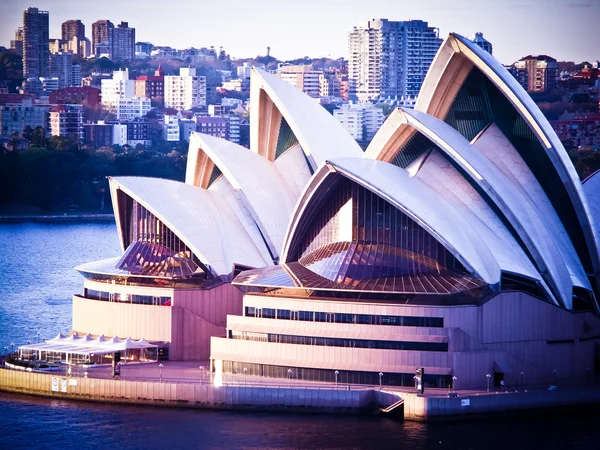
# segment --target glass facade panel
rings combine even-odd
[[[167,296],[150,296],[131,294],[110,293],[108,292],[100,291],[89,289],[84,289],[84,298],[88,299],[113,302],[115,302],[160,306],[171,306],[171,297]]]
[[[339,175],[337,180],[317,204],[311,205],[314,212],[306,214],[299,224],[290,250],[286,268],[294,274],[297,280],[307,281],[306,287],[328,287],[332,289],[352,289],[426,293],[449,293],[457,283],[445,283],[429,279],[447,275],[466,274],[463,267],[449,251],[415,221],[376,194]]]
[[[191,250],[163,223],[144,207],[135,200],[122,202],[126,219],[124,221],[128,227],[125,235],[128,246],[124,254],[117,263],[115,267],[137,275],[178,278],[188,277],[196,275],[204,274],[203,267]]]
[[[281,120],[276,148],[275,160],[284,153],[284,152],[298,143],[298,140],[285,119],[282,116]]]
[[[413,342],[351,339],[292,335],[265,333],[259,333],[243,331],[235,331],[231,330],[230,335],[231,339],[287,344],[353,348],[364,348],[394,350],[429,351],[438,352],[448,352],[448,342]]]
[[[391,315],[375,315],[344,313],[335,313],[304,311],[294,311],[278,309],[263,309],[254,307],[246,306],[244,316],[249,317],[276,318],[280,320],[293,320],[323,322],[338,323],[350,323],[376,325],[427,327],[442,328],[445,320],[441,317],[389,316]]]
[[[384,373],[379,378],[379,372],[353,371],[338,370],[337,378],[334,370],[270,365],[230,361],[223,361],[223,371],[227,374],[245,374],[272,378],[301,380],[306,381],[314,381],[343,384],[358,384],[378,386],[380,382],[385,386],[414,386],[414,373]],[[428,388],[448,388],[452,382],[452,375],[436,375],[426,374],[423,378],[423,385]]]

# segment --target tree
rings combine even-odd
[[[19,148],[20,143],[19,138],[18,132],[14,132],[11,136],[7,144],[11,149],[13,151],[17,151]]]
[[[22,133],[22,137],[31,143],[33,142],[34,132],[34,130],[30,127],[32,126],[27,125],[24,129]]]
[[[37,126],[33,131],[32,140],[31,142],[34,147],[41,148],[45,148],[47,144],[47,140],[45,134],[45,130],[41,126]]]

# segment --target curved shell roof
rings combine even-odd
[[[310,164],[313,171],[317,170],[327,159],[343,157],[361,157],[363,153],[358,144],[335,118],[314,100],[284,80],[262,70],[253,68],[251,74],[251,92],[250,97],[253,119],[251,123],[251,150],[270,160],[275,160],[275,147],[282,117],[286,121],[296,137]]]
[[[338,173],[365,187],[395,206],[414,220],[432,235],[464,265],[474,275],[490,284],[497,284],[500,280],[500,269],[488,246],[475,231],[470,223],[446,200],[438,196],[436,192],[420,180],[409,175],[405,170],[384,162],[362,158],[346,158],[329,161],[314,177],[297,206],[283,252],[283,261],[289,262],[287,256],[295,229],[313,196],[328,176]]]
[[[114,177],[109,179],[112,189],[119,189],[145,207],[160,220],[188,246],[204,265],[208,267],[215,276],[231,274],[234,264],[250,267],[262,267],[270,265],[250,237],[243,225],[228,213],[226,204],[218,202],[219,196],[215,197],[210,191],[172,180],[136,177]],[[122,220],[117,215],[117,221]]]
[[[284,232],[297,197],[283,179],[274,163],[238,145],[224,139],[198,133],[192,133],[190,140],[190,146],[188,172],[186,176],[186,181],[198,181],[201,186],[209,188],[207,178],[212,175],[205,169],[211,165],[216,166],[229,183],[232,189],[239,194],[239,201],[245,205],[261,231],[267,243],[272,254],[277,257],[283,242]],[[196,164],[202,160],[203,165]]]
[[[587,251],[595,273],[600,274],[599,245],[599,231],[593,227],[591,214],[577,174],[563,146],[547,120],[531,98],[512,75],[490,54],[469,40],[452,32],[442,44],[431,66],[425,79],[415,106],[415,110],[427,113],[441,119],[445,119],[453,101],[472,69],[476,68],[493,83],[512,105],[538,139],[565,189],[578,221],[581,232],[586,243],[581,251]],[[548,190],[552,187],[547,187],[546,191],[549,196]]]
[[[485,241],[496,250],[496,257],[505,271],[525,275],[539,280],[543,277],[552,290],[556,301],[568,308],[572,307],[572,296],[573,286],[590,289],[585,273],[570,241],[565,237],[566,233],[559,220],[554,220],[555,213],[551,206],[541,201],[541,193],[529,194],[529,186],[520,184],[508,170],[502,171],[473,146],[456,130],[444,122],[423,112],[398,109],[380,130],[367,151],[367,156],[384,160],[391,161],[414,132],[422,133],[445,155],[446,159],[462,170],[462,175],[458,179],[477,187],[501,213],[514,229],[525,247],[519,249],[500,217],[491,217],[488,223],[494,226],[511,245],[513,251],[509,253],[486,232],[485,228],[478,227],[478,232],[488,236]],[[524,260],[525,252],[530,255],[538,270]],[[430,179],[430,184],[444,183],[438,171],[437,179]],[[452,188],[440,190],[440,195],[447,197]],[[462,202],[453,202],[458,209]],[[443,172],[456,171],[447,167]],[[417,178],[424,169],[417,171]],[[471,223],[482,222],[471,219]],[[484,217],[478,211],[477,216]],[[431,164],[428,159],[424,164]]]

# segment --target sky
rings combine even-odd
[[[283,60],[301,57],[347,57],[347,37],[350,30],[361,21],[376,18],[395,20],[421,19],[438,28],[443,39],[450,31],[472,38],[479,30],[493,44],[495,57],[507,65],[528,54],[547,54],[558,59],[578,62],[600,60],[600,0],[0,0],[0,45],[8,47],[17,27],[22,25],[22,11],[31,5],[50,12],[50,38],[60,37],[61,22],[71,19],[81,19],[86,27],[86,36],[91,39],[91,24],[98,19],[109,19],[116,25],[124,20],[136,29],[136,41],[148,41],[156,45],[166,45],[176,48],[222,46],[234,59],[266,54],[267,45],[271,47],[271,55]]]

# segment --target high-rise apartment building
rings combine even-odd
[[[79,20],[69,20],[62,23],[62,39],[66,41],[70,41],[75,36],[81,39],[85,38],[85,25]]]
[[[10,47],[17,55],[22,57],[23,55],[23,29],[24,28],[20,27],[16,30],[15,35],[15,39],[10,41]]]
[[[534,56],[529,55],[516,62],[510,70],[526,91],[531,92],[546,92],[558,85],[559,75],[558,64],[555,58],[545,55]]]
[[[203,76],[196,76],[196,68],[180,68],[180,76],[164,76],[164,99],[165,107],[172,108],[179,110],[190,110],[193,108],[199,108],[207,106],[206,97],[206,78]]]
[[[473,40],[474,43],[486,51],[491,54],[493,54],[493,47],[491,43],[483,37],[483,33],[479,32],[476,32],[475,37]]]
[[[37,77],[42,77],[48,75],[49,57],[49,15],[48,11],[41,11],[37,8],[29,7],[23,13],[23,74],[24,78]]]
[[[99,53],[95,47],[109,41],[109,30],[114,29],[114,24],[109,20],[98,20],[92,24],[92,51],[95,55]]]
[[[67,52],[60,52],[56,53],[51,53],[49,60],[49,76],[59,78],[58,89],[62,89],[73,85],[73,79],[72,77],[73,73],[72,54]],[[79,75],[79,83],[81,77]]]
[[[131,28],[128,26],[128,22],[122,22],[115,28],[110,28],[109,31],[110,59],[113,61],[122,61],[133,60],[135,57],[135,28]]]
[[[429,27],[427,22],[416,20],[397,22],[384,19],[373,19],[356,26],[349,34],[349,80],[351,97],[361,100],[369,100],[381,97],[414,96],[418,94],[428,69],[442,41],[437,28]]]
[[[283,66],[279,67],[277,75],[279,77],[301,90],[311,97],[319,97],[319,77],[322,72],[314,71],[312,65],[290,65],[288,66]]]

